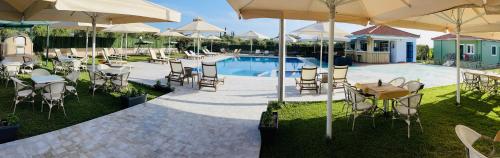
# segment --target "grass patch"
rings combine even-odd
[[[52,110],[51,119],[47,121],[48,113],[48,106],[44,104],[44,111],[40,113],[41,101],[41,97],[37,96],[35,100],[35,108],[33,112],[31,103],[21,103],[17,105],[16,114],[19,117],[21,126],[18,134],[18,138],[24,138],[45,133],[73,125],[102,116],[121,110],[121,105],[119,97],[121,94],[117,92],[109,93],[111,92],[96,91],[95,97],[92,95],[88,88],[90,84],[89,75],[87,72],[82,72],[79,80],[77,89],[79,94],[80,102],[78,102],[76,97],[69,95],[65,100],[64,104],[67,114],[67,118],[65,118],[61,108],[54,107]],[[0,95],[0,118],[5,118],[7,114],[12,113],[13,98],[15,94],[12,82],[11,81],[6,89],[5,86],[5,82],[1,82]],[[148,93],[148,100],[152,99],[164,94],[163,92],[155,91],[148,87],[132,83],[129,84],[129,88],[141,89]],[[26,81],[30,81],[29,75],[24,74],[19,76],[19,78]],[[49,62],[49,65],[43,67],[50,70],[52,66]]]
[[[424,96],[420,112],[424,133],[421,132],[417,123],[412,121],[411,138],[407,138],[406,124],[401,120],[395,120],[393,129],[391,126],[391,119],[378,116],[375,121],[376,128],[371,128],[371,117],[359,117],[356,122],[355,132],[351,131],[352,120],[347,125],[347,118],[342,110],[343,102],[334,102],[333,142],[325,140],[326,102],[300,103],[288,103],[277,110],[279,114],[279,130],[275,141],[263,140],[261,148],[261,157],[465,157],[464,147],[457,137],[454,130],[455,125],[460,124],[468,126],[482,134],[493,137],[500,128],[500,96],[491,96],[476,92],[470,92],[462,95],[462,107],[455,107],[455,86],[448,86],[423,89]]]

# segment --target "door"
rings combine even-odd
[[[390,62],[393,63],[397,62],[397,52],[395,48],[396,41],[391,41],[390,44]]]
[[[414,50],[413,46],[413,42],[407,42],[406,47],[406,62],[414,62],[413,59],[413,54]]]

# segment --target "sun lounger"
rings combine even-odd
[[[193,56],[197,56],[201,58],[202,58],[206,57],[203,55],[199,55],[194,52],[190,50],[188,52]]]
[[[159,49],[157,50],[159,50],[160,58],[160,59],[167,60],[167,61],[173,59],[169,57],[171,55],[169,54],[168,56],[165,54],[166,50],[167,49],[161,48]]]
[[[218,76],[216,63],[202,63],[202,75],[199,81],[199,89],[201,89],[203,87],[211,87],[215,89],[215,92],[217,89],[217,85],[220,83],[224,83],[224,78],[219,78]]]
[[[150,54],[150,58],[151,57],[149,61],[150,62],[161,62],[162,64],[168,62],[168,60],[166,59],[160,59],[156,56],[157,54],[157,53],[156,49],[150,48],[148,50]]]
[[[333,77],[333,88],[335,89],[344,88],[342,84],[347,82],[347,78],[348,66],[334,66]],[[320,84],[320,89],[321,89],[323,84],[327,84],[328,82],[328,75],[326,74],[325,73],[322,77]]]
[[[110,59],[108,54],[109,54],[108,50],[107,48],[103,48],[103,56],[106,62],[111,65],[124,65],[128,63],[127,61],[117,60],[112,60]]]
[[[174,82],[179,82],[182,87],[185,77],[185,75],[184,68],[181,61],[170,61],[171,72],[170,73],[167,77],[166,75],[166,79]]]
[[[195,56],[188,52],[189,51],[184,51],[184,52],[187,56],[188,59],[195,59],[193,60],[201,59],[201,56]]]
[[[300,78],[296,78],[296,82],[300,89],[300,94],[302,94],[302,91],[305,90],[315,90],[317,94],[318,92],[319,94],[319,86],[317,80],[317,67],[302,67],[301,72],[301,76]]]

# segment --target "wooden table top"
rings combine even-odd
[[[496,135],[494,139],[495,142],[500,142],[500,130],[499,130]]]
[[[496,80],[500,80],[500,74],[492,72],[488,72],[476,70],[468,70],[470,71],[466,71],[466,72],[476,75],[482,75],[490,77],[492,79]]]
[[[358,83],[354,86],[362,90],[363,92],[374,95],[378,99],[391,99],[403,97],[409,94],[409,91],[403,88],[394,86],[386,83],[382,84],[382,86],[378,86],[378,83]]]

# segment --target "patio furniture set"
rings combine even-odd
[[[467,91],[472,91],[477,90],[486,93],[494,95],[496,95],[500,94],[500,82],[499,84],[500,78],[500,74],[492,72],[488,72],[476,70],[467,70],[463,72],[463,82],[462,87]]]
[[[65,58],[61,56],[59,58],[53,60],[53,69],[52,73],[45,69],[31,69],[29,74],[31,82],[24,81],[18,78],[20,74],[22,65],[26,65],[26,63],[14,62],[2,62],[0,68],[0,79],[4,80],[6,88],[11,80],[14,84],[15,94],[13,101],[13,113],[15,113],[18,104],[22,102],[32,103],[34,111],[35,96],[40,95],[42,99],[41,102],[41,110],[43,113],[43,105],[47,104],[49,108],[48,120],[50,117],[52,108],[57,106],[62,108],[64,115],[67,116],[64,107],[64,99],[69,95],[75,95],[79,103],[79,98],[77,88],[81,70],[87,70],[86,66],[82,66],[79,59],[71,58]],[[89,72],[91,80],[91,87],[94,96],[95,90],[102,88],[106,91],[108,86],[115,90],[120,90],[127,87],[128,83],[127,79],[130,71],[123,68],[112,68],[106,65],[98,65],[100,66],[97,72]]]
[[[194,88],[195,78],[197,78],[196,82],[200,91],[202,87],[209,87],[214,88],[217,92],[217,87],[220,83],[224,84],[225,78],[218,75],[216,63],[212,62],[202,62],[201,67],[201,74],[198,70],[198,68],[192,67],[184,67],[181,61],[171,60],[170,65],[171,70],[170,74],[165,77],[168,82],[179,82],[182,87],[186,79],[189,84],[191,79],[192,88],[193,86]]]
[[[300,71],[301,76],[300,77],[295,79],[296,84],[299,88],[299,91],[301,95],[303,90],[313,90],[317,92],[315,93],[321,93],[321,92],[323,85],[328,83],[328,73],[324,72],[318,72],[318,68],[316,67],[302,67]],[[333,83],[333,88],[336,89],[343,88],[343,82],[347,82],[347,78],[348,66],[334,66]]]

